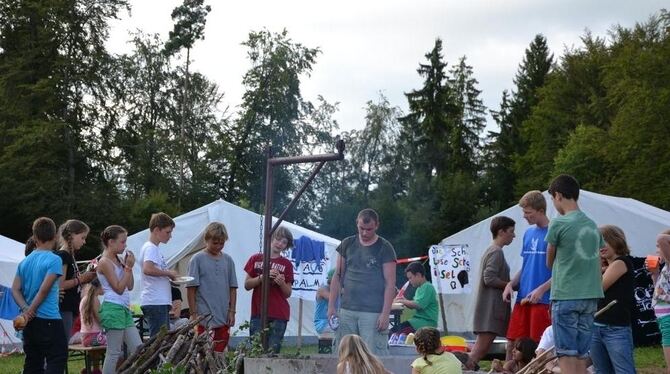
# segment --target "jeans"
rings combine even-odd
[[[378,356],[389,356],[388,345],[388,336],[389,332],[388,327],[380,332],[377,328],[377,321],[379,317],[379,313],[353,311],[345,309],[339,309],[339,318],[340,322],[339,327],[336,332],[336,347],[345,335],[352,334],[359,335],[373,353]]]
[[[268,319],[268,329],[269,327],[268,336],[268,347],[270,347],[274,353],[280,353],[281,345],[287,325],[287,321],[279,320],[272,320]],[[261,322],[259,317],[252,317],[250,321],[250,337],[261,331]]]
[[[160,330],[164,325],[169,332],[170,327],[169,322],[170,321],[169,314],[171,307],[170,305],[145,305],[141,307],[145,319],[147,323],[150,337],[156,336]]]
[[[552,302],[552,323],[556,352],[557,356],[586,357],[588,356],[590,346],[594,316],[597,306],[597,299],[580,299],[576,300],[558,300]]]
[[[594,325],[592,334],[590,354],[597,374],[632,374],[636,373],[634,365],[632,331],[630,326],[614,326],[608,325],[604,326]]]
[[[26,325],[23,333],[25,358],[23,373],[33,373],[62,374],[65,368],[68,352],[68,343],[64,331],[63,322],[59,319],[49,319],[35,318]]]
[[[116,373],[116,366],[118,359],[122,356],[123,345],[125,342],[128,356],[132,355],[135,351],[142,343],[141,339],[137,330],[134,326],[122,330],[112,329],[106,331],[107,344],[107,348],[103,365],[103,374],[112,374]]]

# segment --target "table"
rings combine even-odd
[[[84,358],[85,366],[85,373],[90,374],[92,373],[91,366],[91,359],[90,355],[93,353],[102,352],[103,357],[106,350],[106,346],[94,346],[90,347],[84,346],[80,344],[73,344],[69,346],[69,351],[81,354],[83,354]]]

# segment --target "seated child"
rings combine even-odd
[[[531,339],[527,337],[515,340],[512,356],[512,360],[507,361],[503,364],[500,360],[495,359],[492,364],[492,369],[496,372],[501,372],[507,374],[511,374],[516,373],[525,367],[535,356],[535,351],[538,345]]]
[[[341,339],[338,350],[339,360],[337,367],[337,374],[384,374],[388,373],[381,362],[370,350],[360,336],[351,334],[345,336]]]
[[[458,374],[462,373],[461,362],[451,353],[442,350],[439,331],[432,327],[423,327],[416,331],[414,340],[417,353],[423,355],[412,362],[411,366],[412,368],[412,374],[430,374],[434,373],[447,374]]]
[[[320,287],[317,291],[316,298],[316,302],[314,314],[314,327],[318,334],[329,333],[335,332],[330,327],[327,316],[328,303],[329,299],[329,288],[335,269],[331,269],[327,275],[327,285]]]
[[[180,288],[174,285],[171,285],[171,293],[172,303],[171,308],[169,312],[169,317],[170,329],[173,330],[183,326],[188,323],[188,318],[181,318],[182,308],[182,298]]]
[[[100,318],[99,314],[100,304],[98,297],[104,293],[100,283],[96,278],[86,286],[83,297],[80,302],[79,308],[81,324],[80,332],[81,336],[81,344],[86,347],[97,346],[106,346],[106,337],[100,325]],[[101,373],[100,368],[100,357],[97,352],[92,352],[91,356],[93,367],[93,373]]]

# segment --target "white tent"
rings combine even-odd
[[[10,292],[14,277],[19,263],[24,257],[24,244],[0,235],[0,285],[7,287],[6,292]],[[15,331],[13,327],[12,321],[4,319],[0,319],[0,349],[4,352],[22,348],[22,343],[15,335]]]
[[[222,200],[218,200],[212,203],[174,218],[176,226],[171,239],[167,244],[161,244],[159,247],[169,267],[175,269],[181,274],[187,274],[188,261],[194,253],[204,248],[204,230],[207,224],[215,221],[222,222],[227,228],[229,238],[223,250],[234,259],[238,283],[236,325],[231,334],[245,321],[250,320],[251,292],[244,289],[245,272],[243,268],[250,256],[260,251],[261,216],[257,214]],[[326,264],[332,258],[340,241],[287,222],[281,224],[288,228],[296,239],[302,236],[306,236],[313,240],[325,242]],[[305,336],[316,335],[313,325],[314,301],[303,302],[303,318],[301,335]],[[149,229],[130,235],[126,244],[139,261],[141,247],[149,239]],[[293,297],[289,300],[291,307],[291,319],[287,327],[286,336],[298,336],[299,299]],[[137,264],[134,268],[135,287],[131,294],[131,303],[139,304],[141,285],[140,268]],[[248,335],[247,329],[239,335]],[[182,293],[185,297],[185,291],[182,286]],[[183,296],[184,306],[187,299]]]
[[[578,201],[579,207],[599,225],[612,224],[618,226],[625,232],[632,255],[639,257],[656,253],[655,242],[657,234],[670,227],[670,212],[666,211],[630,198],[614,197],[581,190]],[[468,332],[472,330],[472,318],[479,279],[481,256],[491,242],[490,223],[493,216],[442,240],[441,245],[468,245],[470,260],[470,269],[471,294],[442,295],[446,313],[447,325],[449,332]],[[504,251],[512,275],[521,269],[522,261],[520,254],[523,234],[529,226],[524,218],[520,207],[514,206],[494,215],[498,216],[507,216],[515,220],[516,224],[515,230],[517,237]],[[544,192],[547,203],[547,214],[550,219],[559,215],[553,206],[549,193]]]

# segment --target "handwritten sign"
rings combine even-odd
[[[298,265],[296,260],[292,260],[293,265],[294,279],[292,287],[292,293],[291,297],[314,301],[316,297],[316,293],[319,288],[327,284],[327,277],[329,258],[324,258],[318,263],[315,261],[300,261]],[[283,252],[284,257],[291,259],[291,249]]]
[[[467,243],[460,245],[434,245],[429,248],[429,259],[432,277],[432,283],[439,293],[446,294],[452,294],[471,293],[470,278],[470,260]]]

